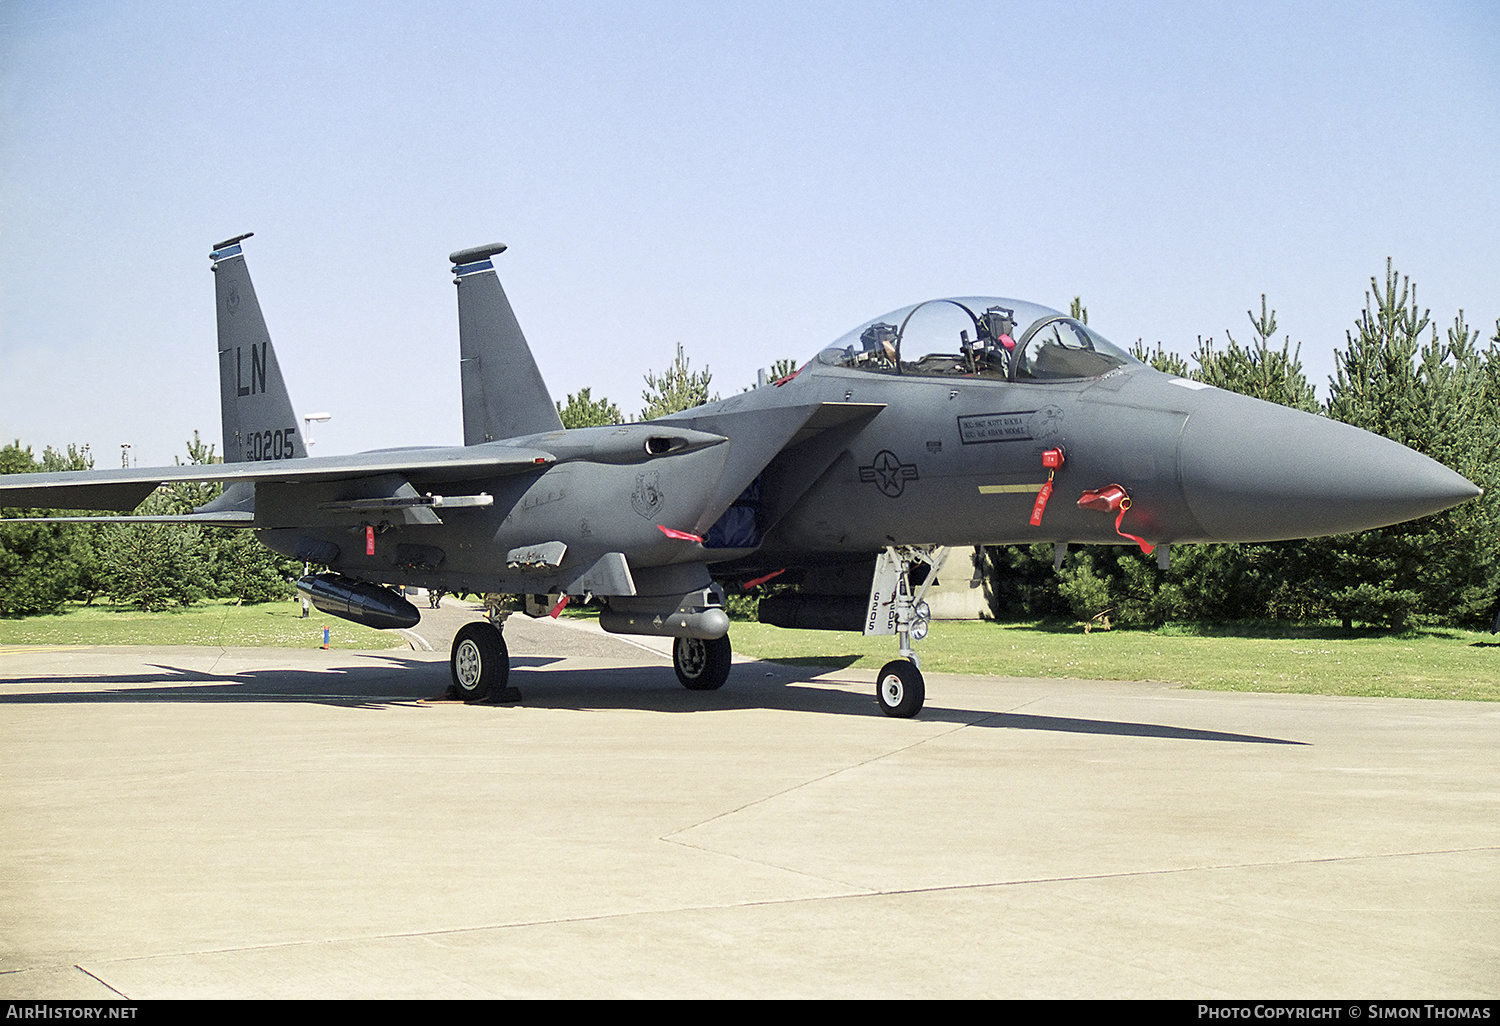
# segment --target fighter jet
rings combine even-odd
[[[528,615],[554,615],[571,598],[598,598],[606,632],[672,637],[675,675],[689,689],[718,689],[732,668],[725,590],[771,581],[794,586],[759,602],[759,620],[780,626],[893,635],[900,654],[877,675],[878,707],[892,717],[911,717],[923,707],[925,687],[914,644],[927,633],[925,594],[952,546],[1052,542],[1060,563],[1070,544],[1137,544],[1165,564],[1169,546],[1186,543],[1275,541],[1365,530],[1435,513],[1481,494],[1475,484],[1421,454],[1353,427],[1155,371],[1072,316],[1026,301],[992,297],[945,298],[910,305],[859,324],[789,376],[729,398],[648,422],[565,431],[493,265],[503,244],[450,254],[458,300],[464,445],[309,458],[245,262],[242,235],[214,246],[224,464],[23,475],[0,478],[0,506],[130,511],[163,482],[223,481],[224,494],[188,515],[155,519],[246,528],[279,553],[329,568],[297,583],[321,611],[379,628],[414,627],[421,613],[390,585],[519,596]],[[461,628],[449,653],[452,688],[465,701],[514,700],[501,613]]]

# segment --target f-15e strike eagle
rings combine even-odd
[[[492,263],[503,244],[465,249],[450,255],[458,296],[464,445],[309,458],[241,250],[246,234],[214,246],[224,464],[0,477],[0,506],[130,511],[163,482],[223,481],[223,495],[178,521],[247,528],[274,551],[330,568],[297,583],[321,611],[379,628],[413,627],[420,612],[387,585],[526,596],[527,612],[542,616],[573,595],[603,599],[602,628],[617,633],[673,637],[675,674],[690,689],[720,688],[732,667],[723,590],[771,578],[797,586],[758,603],[763,623],[897,635],[901,655],[880,670],[876,695],[885,714],[908,718],[921,710],[925,689],[912,643],[926,633],[924,593],[949,546],[1054,542],[1061,560],[1068,544],[1137,542],[1145,550],[1179,543],[1276,541],[1375,528],[1440,511],[1481,493],[1462,476],[1394,442],[1343,424],[1155,371],[1069,315],[1002,297],[937,299],[905,307],[860,324],[786,379],[654,421],[565,431]],[[500,619],[467,624],[452,641],[452,685],[464,700],[515,699]]]

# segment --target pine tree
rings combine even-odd
[[[671,367],[659,375],[649,372],[644,376],[648,388],[641,394],[646,404],[642,412],[642,420],[649,420],[718,400],[718,395],[710,396],[708,389],[711,377],[708,367],[699,372],[690,372],[689,362],[684,353],[683,346],[679,343],[676,348],[676,357]]]
[[[1199,339],[1199,349],[1193,358],[1200,367],[1191,375],[1194,379],[1234,392],[1308,412],[1321,412],[1312,386],[1307,380],[1300,363],[1300,343],[1293,349],[1288,335],[1279,349],[1273,349],[1270,342],[1277,329],[1275,310],[1268,310],[1266,296],[1262,293],[1260,316],[1246,310],[1256,339],[1249,346],[1241,346],[1226,329],[1229,347],[1222,351],[1216,349],[1212,339]]]
[[[1397,274],[1388,258],[1385,287],[1372,277],[1365,308],[1356,323],[1357,334],[1346,333],[1347,349],[1335,352],[1335,376],[1331,383],[1327,412],[1334,419],[1380,433],[1403,444],[1410,444],[1417,393],[1416,356],[1430,322],[1430,312],[1419,309],[1415,288],[1406,277]]]
[[[98,562],[94,541],[99,531],[91,525],[71,524],[0,524],[0,616],[10,617],[58,612],[64,602],[77,596],[90,597],[98,590],[97,575]],[[93,461],[88,449],[70,445],[65,453],[48,447],[39,461],[17,441],[0,449],[0,473],[48,472],[92,469]],[[49,509],[1,510],[3,516],[41,516],[68,515],[74,511]]]
[[[302,563],[288,559],[258,543],[252,533],[241,529],[175,524],[140,524],[123,517],[120,525],[107,525],[100,543],[104,588],[115,602],[153,611],[175,604],[186,606],[206,597],[229,598],[248,605],[291,597],[291,580],[301,574]],[[183,515],[218,497],[224,489],[219,482],[178,482],[158,488],[139,508],[140,514]],[[223,462],[196,431],[186,446],[188,465],[209,465]],[[175,464],[182,465],[181,457],[174,457]]]
[[[155,612],[175,604],[186,606],[215,592],[212,568],[216,541],[207,529],[191,525],[133,523],[125,516],[119,525],[108,525],[101,540],[102,573],[105,591],[115,603]],[[182,515],[220,495],[223,486],[216,482],[177,482],[157,488],[137,509],[137,515]],[[192,441],[186,445],[190,466],[222,462],[195,430]],[[181,465],[181,459],[174,456],[174,465]]]
[[[1158,342],[1154,350],[1148,349],[1141,340],[1137,340],[1131,351],[1135,358],[1161,372],[1178,377],[1186,378],[1191,376],[1187,362],[1178,353],[1165,350],[1162,343]],[[1200,335],[1200,349],[1203,343]]]
[[[795,373],[799,367],[799,362],[792,358],[782,358],[774,361],[767,372],[767,380],[771,382],[779,381]]]
[[[619,424],[624,421],[618,406],[602,397],[596,401],[592,399],[590,388],[583,388],[576,394],[568,394],[566,405],[560,402],[555,403],[564,428],[571,429]]]
[[[223,486],[221,482],[176,482],[162,487],[170,515],[181,515],[191,513],[194,509],[211,501],[222,494]],[[202,440],[199,432],[195,430],[191,441],[186,443],[189,466],[220,464],[224,461],[214,453],[214,446]],[[174,465],[183,465],[180,457],[173,456]]]
[[[211,553],[211,585],[214,595],[248,605],[290,599],[294,590],[293,581],[302,573],[303,565],[300,561],[290,560],[259,543],[251,531],[222,528],[209,528],[204,533],[214,535]]]
[[[1214,621],[1319,615],[1322,607],[1311,593],[1303,571],[1302,541],[1260,545],[1218,544],[1193,545],[1174,550],[1171,569],[1163,576],[1148,567],[1149,560],[1135,550],[1121,547],[1109,557],[1096,557],[1090,575],[1108,584],[1117,623],[1181,616]],[[1186,361],[1159,345],[1151,352],[1138,343],[1134,355],[1158,369],[1266,401],[1314,413],[1322,410],[1300,364],[1300,347],[1285,336],[1279,348],[1271,344],[1278,327],[1275,313],[1262,293],[1259,313],[1246,311],[1255,339],[1244,346],[1226,329],[1227,347],[1219,349],[1212,338],[1198,337],[1198,348],[1191,358],[1198,367],[1190,372]],[[1070,585],[1081,594],[1091,587],[1082,574]]]
[[[1335,378],[1330,382],[1329,416],[1388,437],[1449,466],[1487,489],[1487,497],[1426,518],[1356,535],[1314,540],[1308,548],[1328,603],[1347,625],[1358,622],[1401,628],[1411,622],[1484,623],[1493,607],[1497,585],[1492,557],[1500,536],[1494,492],[1496,459],[1500,454],[1493,348],[1481,354],[1476,347],[1477,333],[1466,325],[1461,311],[1443,340],[1430,322],[1430,312],[1418,306],[1415,287],[1388,262],[1384,285],[1374,278],[1355,332],[1346,334],[1347,349],[1336,353]]]
[[[1054,546],[1048,543],[1038,543],[1031,545],[989,546],[982,549],[982,562],[978,568],[983,584],[984,596],[993,619],[1007,619],[1016,617],[1039,618],[1067,615],[1070,611],[1070,603],[1058,590],[1058,576],[1053,569]]]

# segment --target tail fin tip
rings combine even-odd
[[[492,244],[473,247],[453,252],[449,257],[450,262],[457,266],[461,266],[481,261],[504,252],[508,248],[506,244],[500,243],[492,243]]]
[[[216,262],[229,256],[235,255],[241,252],[238,244],[253,236],[255,232],[248,232],[215,244],[211,250],[210,259]]]

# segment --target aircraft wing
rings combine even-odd
[[[557,461],[552,452],[500,443],[473,446],[408,449],[350,455],[250,462],[0,476],[0,507],[132,511],[161,484],[202,481],[291,483],[348,480],[398,473],[414,484],[431,480],[447,482],[501,477],[543,468]],[[214,523],[204,517],[180,522]],[[226,513],[219,513],[218,520],[226,520]],[[236,522],[245,518],[227,517]]]
[[[651,423],[659,424],[674,423],[690,425],[696,431],[732,439],[730,454],[714,498],[700,516],[694,528],[697,533],[705,533],[754,479],[781,453],[817,435],[846,424],[866,423],[886,407],[883,403],[823,402],[817,401],[769,406],[754,406],[755,393],[747,393],[703,407],[692,408]]]

